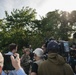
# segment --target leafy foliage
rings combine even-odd
[[[0,46],[1,50],[5,51],[4,52],[8,51],[8,45],[13,42],[17,44],[18,44],[19,49],[20,53],[23,46],[29,47],[27,46],[30,44],[31,44],[33,48],[40,47],[41,47],[41,46],[45,41],[47,39],[51,37],[53,37],[58,40],[58,39],[65,40],[69,40],[69,36],[70,37],[72,33],[76,32],[76,11],[71,11],[73,12],[69,13],[65,11],[61,11],[57,10],[53,11],[47,13],[45,17],[41,17],[41,20],[36,19],[36,10],[28,7],[24,8],[24,6],[21,10],[17,9],[14,9],[11,13],[11,14],[10,16],[6,10],[5,12],[6,16],[7,17],[2,20],[0,20]]]

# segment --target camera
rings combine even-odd
[[[65,57],[67,57],[69,52],[70,52],[69,42],[67,41],[61,40],[57,40],[57,41],[55,39],[51,38],[52,39],[48,39],[45,43],[45,47],[47,48],[47,44],[51,41],[56,41],[58,43],[59,47],[58,52],[59,54]],[[46,52],[47,52],[47,51],[46,50]]]
[[[62,40],[58,42],[59,44],[59,54],[63,56],[64,57],[68,57],[68,53],[70,52],[69,42],[68,41],[64,41]]]
[[[11,59],[10,56],[12,55],[4,55],[6,54],[3,55],[4,59],[4,63],[3,70],[15,70],[15,69],[12,65]]]

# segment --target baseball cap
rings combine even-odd
[[[57,42],[54,40],[52,41],[50,41],[47,45],[47,50],[48,52],[52,50],[53,51],[54,50],[56,50],[54,51],[59,50],[59,46]]]
[[[35,54],[40,57],[43,55],[43,50],[41,48],[37,48],[32,52]]]
[[[0,51],[0,66],[3,67],[4,58],[3,57]]]

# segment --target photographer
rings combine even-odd
[[[18,54],[16,58],[15,58],[12,56],[10,57],[12,62],[13,67],[15,68],[14,73],[15,74],[7,74],[2,70],[4,61],[4,59],[1,53],[0,54],[0,75],[26,75],[24,71],[21,67],[20,62],[19,56]],[[7,65],[8,65],[8,64],[7,63]]]
[[[47,43],[48,56],[47,60],[43,61],[40,65],[38,69],[38,75],[74,75],[74,74],[71,67],[70,68],[70,64],[69,66],[65,61],[63,57],[58,54],[59,47],[58,43],[54,40],[55,41],[49,41],[48,45]]]
[[[13,66],[12,67],[12,63],[10,57],[11,55],[14,56],[15,59],[17,55],[18,57],[19,55],[17,52],[16,54],[18,46],[14,43],[11,43],[9,46],[9,52],[4,54],[3,56],[4,58],[4,65],[3,69],[5,72],[11,74],[9,75],[13,74],[14,75],[15,72],[13,71],[15,70]]]

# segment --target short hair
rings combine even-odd
[[[39,57],[42,57],[43,55],[43,50],[41,48],[37,48],[32,52],[35,54]]]
[[[12,51],[14,49],[16,49],[17,45],[18,44],[12,43],[9,45],[9,50]]]

